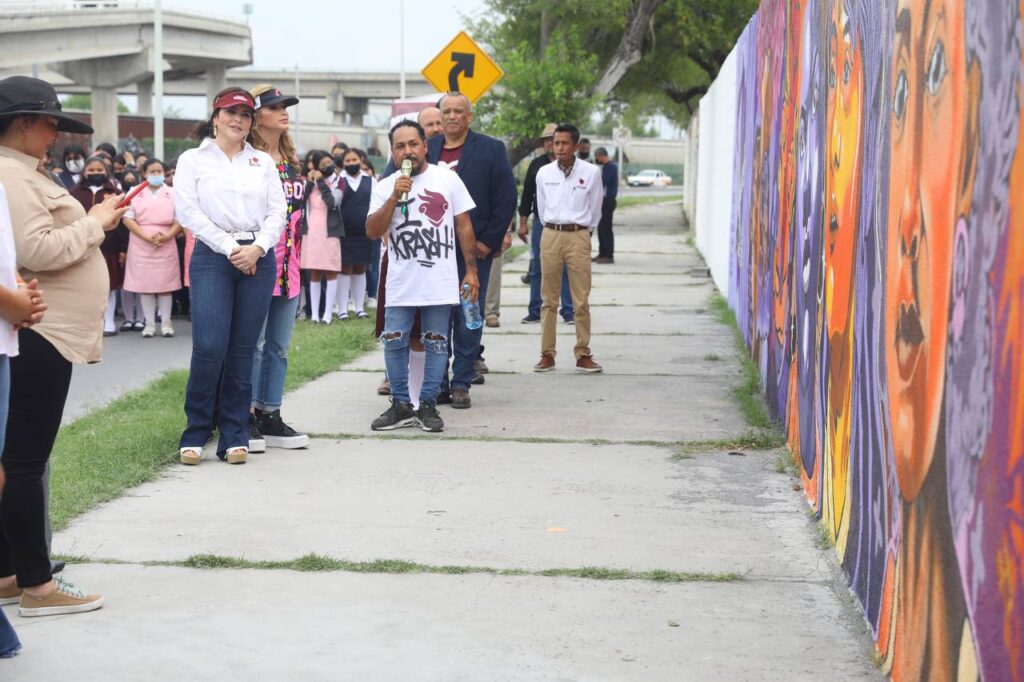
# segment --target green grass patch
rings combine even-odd
[[[642,205],[649,205],[679,201],[683,198],[681,194],[656,194],[658,195],[644,196],[641,195],[621,196],[617,199],[617,209],[626,208]]]
[[[517,259],[528,250],[529,246],[525,244],[513,244],[503,255],[503,263],[511,263]]]
[[[742,334],[737,325],[735,317],[726,300],[717,292],[712,296],[709,306],[717,321],[733,330],[736,351],[741,363],[741,382],[733,388],[733,395],[745,419],[750,426],[761,429],[776,429],[778,424],[770,417],[764,398],[758,369],[751,358]]]
[[[724,359],[718,354],[711,353],[704,356],[704,360],[710,362],[719,362]]]
[[[736,572],[684,572],[664,570],[639,571],[601,567],[557,568],[533,571],[522,569],[508,569],[489,567],[450,565],[433,565],[394,559],[378,559],[366,562],[345,560],[315,553],[311,553],[291,560],[253,560],[209,554],[194,555],[179,561],[162,561],[140,562],[146,566],[164,566],[206,570],[213,569],[290,570],[300,572],[344,572],[382,574],[438,574],[451,575],[484,574],[508,576],[565,577],[593,580],[635,580],[668,583],[699,582],[733,582],[743,580],[744,574]],[[71,563],[100,563],[123,564],[132,562],[101,559],[88,559],[78,556],[61,556],[60,559]]]
[[[142,389],[130,392],[109,404],[84,416],[61,429],[52,453],[51,517],[54,528],[61,529],[75,516],[98,504],[114,499],[125,490],[150,480],[164,467],[177,460],[176,446],[185,422],[183,408],[188,372],[184,369],[165,373]],[[291,390],[348,362],[374,346],[372,320],[353,320],[326,326],[302,322],[296,324],[291,347],[286,390]]]
[[[723,439],[687,441],[677,444],[674,459],[689,459],[693,453],[702,452],[736,451],[751,450],[772,450],[785,445],[785,439],[779,432],[773,429],[751,429],[744,433],[735,437]]]

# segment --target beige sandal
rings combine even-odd
[[[185,465],[199,465],[203,458],[202,450],[192,447],[184,447],[180,449],[180,462]]]
[[[243,464],[247,462],[248,449],[244,447],[230,448],[226,453],[226,461],[230,464]]]

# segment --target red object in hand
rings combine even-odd
[[[118,204],[117,208],[123,208],[129,205],[133,198],[139,194],[142,190],[146,188],[147,184],[146,182],[142,182],[130,191],[122,201]]]

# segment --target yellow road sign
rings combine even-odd
[[[440,92],[458,91],[464,94],[473,102],[477,100],[491,88],[503,75],[503,71],[480,47],[466,32],[460,31],[420,73]]]

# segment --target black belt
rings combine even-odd
[[[565,224],[545,223],[544,227],[548,229],[552,229],[557,231],[572,232],[583,230],[589,230],[589,227],[575,224]]]

